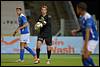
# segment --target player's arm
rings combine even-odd
[[[41,27],[42,29],[43,26],[44,25],[48,22],[46,22],[44,17],[40,16],[37,22],[34,27],[36,31],[39,31]]]
[[[24,27],[28,26],[28,22],[27,22],[22,26],[20,28],[20,26],[17,28],[13,34],[14,37],[16,34],[16,32],[17,34],[19,30],[24,28]]]
[[[71,31],[72,36],[73,35],[77,35],[76,34],[82,31],[82,29],[80,28],[76,29],[75,29]]]
[[[40,21],[44,26],[46,23],[48,22],[46,22],[44,17],[42,17],[39,19],[39,23]]]
[[[28,26],[28,22],[24,22],[26,23],[22,26],[18,28],[20,29],[23,29],[24,27]]]
[[[86,33],[84,45],[84,49],[87,49],[87,47],[90,35],[90,31],[92,24],[91,25],[91,20],[89,19],[85,22],[87,23],[86,26]]]
[[[22,20],[24,24],[24,25],[18,27],[13,34],[14,37],[16,34],[16,32],[17,34],[19,30],[24,28],[24,27],[28,26],[28,23],[26,17],[22,16]]]
[[[84,45],[84,50],[87,50],[87,47],[89,39],[90,33],[89,35],[90,31],[90,28],[86,28],[86,33]]]
[[[28,26],[28,22],[26,17],[24,16],[20,17],[22,18],[23,24],[23,25],[19,27],[19,29],[23,29],[24,27]]]
[[[78,33],[82,31],[82,30],[83,29],[79,28],[77,29],[76,30],[77,34]]]
[[[18,27],[13,34],[13,36],[15,36],[19,29],[19,27]]]
[[[39,31],[40,29],[41,20],[40,22],[41,15],[38,19],[37,21],[36,19],[36,23],[34,27],[35,31]]]

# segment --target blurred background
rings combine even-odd
[[[48,13],[49,15],[52,19],[52,32],[53,36],[71,36],[70,31],[75,28],[78,28],[79,26],[79,24],[75,9],[77,3],[81,2],[77,0],[78,1],[1,1],[1,34],[4,35],[9,35],[14,32],[14,31],[18,26],[17,21],[16,12],[15,10],[17,6],[21,6],[23,10],[23,13],[27,16],[30,26],[30,28],[31,36],[35,36],[38,34],[34,32],[34,25],[36,24],[36,20],[37,20],[40,14],[40,5],[44,3],[47,4],[48,8]],[[84,2],[86,3],[88,7],[87,11],[92,15],[93,15],[94,18],[96,22],[98,33],[99,31],[99,26],[98,11],[98,5],[97,1],[88,1]],[[76,36],[81,36],[81,33],[80,33]]]
[[[20,66],[18,65],[25,66],[29,65],[34,66],[31,54],[26,50],[25,51],[25,62],[23,63],[15,63],[15,60],[19,58],[20,48],[20,39],[19,32],[14,38],[12,35],[13,32],[17,29],[18,25],[16,11],[16,7],[20,6],[21,7],[22,7],[23,12],[26,16],[28,20],[30,27],[30,34],[31,34],[30,38],[30,42],[28,45],[32,50],[36,52],[37,34],[34,29],[34,25],[36,24],[36,20],[37,20],[40,14],[40,5],[44,3],[47,4],[48,8],[48,14],[50,18],[51,16],[52,32],[52,47],[51,45],[52,53],[52,59],[53,63],[49,64],[56,66],[56,65],[63,66],[82,66],[81,57],[81,53],[83,42],[82,33],[78,33],[76,36],[72,36],[71,34],[71,30],[75,29],[80,27],[80,23],[79,22],[78,17],[76,14],[75,7],[76,9],[76,4],[77,4],[81,1],[79,0],[75,0],[77,1],[72,0],[74,1],[1,1],[1,65],[4,66],[11,66],[13,65]],[[97,28],[97,29],[99,35],[99,13],[98,8],[99,8],[97,0],[93,0],[89,1],[85,0],[87,1],[83,1],[87,4],[88,9],[87,10],[94,18]],[[45,62],[45,61],[47,58],[46,54],[47,52],[45,40],[41,46],[41,50],[40,54],[42,54],[41,57],[41,61],[44,62],[37,65],[36,66],[42,65],[46,65]],[[92,55],[93,58],[97,65],[99,66],[99,44],[98,44]],[[62,60],[64,61],[61,61]]]
[[[1,1],[1,65],[4,66],[10,65],[10,66],[14,65],[19,66],[19,65],[24,66],[29,65],[34,66],[31,54],[25,50],[25,60],[27,60],[23,63],[15,63],[15,60],[19,58],[20,48],[20,44],[19,46],[20,40],[20,34],[17,34],[14,38],[12,35],[13,32],[17,29],[18,25],[18,23],[16,13],[16,7],[20,6],[21,7],[22,7],[23,12],[26,16],[28,20],[30,27],[30,35],[31,33],[30,40],[30,44],[27,45],[34,51],[36,51],[37,33],[34,29],[34,25],[36,24],[36,20],[37,20],[40,14],[40,5],[44,3],[47,4],[48,8],[48,14],[50,18],[51,16],[52,30],[52,36],[53,34],[52,41],[52,59],[53,63],[49,64],[56,66],[56,65],[61,66],[82,66],[81,59],[81,53],[83,42],[82,33],[78,33],[77,36],[73,36],[71,35],[71,31],[72,29],[76,29],[80,27],[80,24],[78,20],[78,15],[77,17],[75,9],[76,7],[76,3],[77,5],[80,1],[81,0],[77,0],[73,1]],[[98,3],[100,3],[95,0],[90,0],[92,1],[85,1],[88,7],[87,11],[93,16],[96,24],[98,33],[99,33],[99,14],[98,7],[99,9]],[[41,56],[41,60],[42,62],[36,66],[41,65],[46,65],[45,62],[45,61],[47,58],[47,56],[45,54],[47,53],[46,49],[45,40],[41,47],[41,54],[44,54],[42,55]],[[99,66],[99,44],[98,44],[92,56],[97,65]]]
[[[15,37],[12,36],[12,33],[17,29],[18,25],[17,17],[16,12],[16,7],[20,6],[21,7],[22,7],[23,12],[26,16],[28,20],[30,27],[31,40],[30,45],[31,43],[30,47],[34,49],[35,49],[36,45],[34,44],[36,44],[37,36],[37,32],[35,32],[34,27],[35,23],[36,25],[36,20],[37,20],[40,14],[40,6],[45,3],[48,7],[48,14],[50,18],[51,16],[52,32],[53,38],[52,40],[53,44],[53,48],[57,47],[56,51],[60,52],[60,50],[62,51],[61,53],[67,52],[68,54],[67,50],[63,51],[63,49],[68,48],[69,50],[70,46],[74,48],[72,51],[74,55],[75,52],[75,54],[80,53],[81,48],[79,47],[82,47],[82,33],[78,33],[77,36],[72,36],[71,34],[71,30],[76,29],[80,27],[80,24],[78,20],[78,16],[77,16],[75,8],[76,8],[76,3],[77,5],[80,1],[76,0],[78,1],[1,1],[1,31],[2,53],[8,53],[9,49],[4,50],[6,49],[3,48],[9,48],[7,47],[11,48],[12,53],[16,53],[17,52],[18,54],[19,50],[19,45],[16,44],[19,44],[18,39],[20,37],[16,37],[20,35],[21,34],[17,34],[17,36]],[[85,4],[86,2],[88,8],[87,9],[87,10],[94,18],[97,28],[98,34],[99,32],[99,27],[98,10],[98,2],[96,1],[85,1]],[[98,47],[95,52],[95,53],[99,53]],[[46,50],[45,48],[42,52],[43,53],[45,53],[45,49]],[[47,47],[43,45],[43,47],[41,48]],[[10,45],[8,46],[5,45]],[[45,44],[44,42],[43,44]],[[64,46],[61,46],[62,45]],[[62,49],[59,49],[60,48]],[[70,53],[70,50],[69,51]]]

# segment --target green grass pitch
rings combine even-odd
[[[80,55],[52,55],[51,58],[51,64],[46,64],[47,59],[47,55],[42,55],[44,54],[40,55],[40,60],[41,60],[40,64],[33,64],[33,57],[29,54],[25,54],[24,57],[24,62],[14,62],[19,58],[19,54],[1,54],[1,66],[82,66],[81,57]],[[93,59],[97,66],[99,66],[99,55],[92,55]]]

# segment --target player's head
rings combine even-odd
[[[43,15],[47,14],[47,7],[48,9],[47,5],[43,4],[40,8],[42,16]]]
[[[16,12],[19,16],[21,14],[22,10],[22,8],[21,7],[17,7],[16,10]]]
[[[79,16],[84,14],[85,11],[86,13],[87,7],[86,3],[82,2],[81,1],[78,5],[77,3],[76,10],[76,11]]]

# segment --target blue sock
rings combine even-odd
[[[89,58],[87,59],[89,63],[93,66],[95,66],[95,65],[91,57],[87,57]]]
[[[28,51],[34,56],[36,55],[35,52],[31,51],[33,50],[28,47],[23,47]]]
[[[24,58],[24,49],[20,49],[20,59],[23,60]]]
[[[89,64],[87,60],[88,59],[82,59],[83,65],[84,66],[89,66]]]

